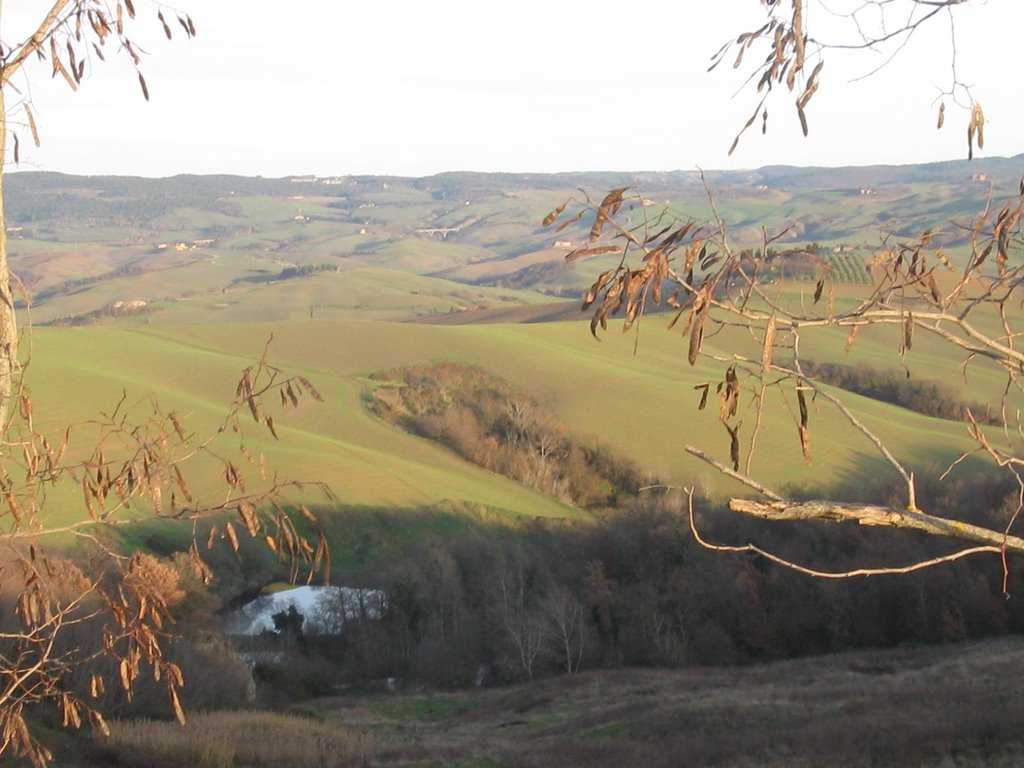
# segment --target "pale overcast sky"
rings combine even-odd
[[[809,106],[810,138],[802,138],[788,94],[771,106],[768,136],[752,127],[731,158],[726,150],[756,103],[731,65],[707,74],[710,56],[727,40],[763,22],[759,0],[518,0],[514,3],[491,0],[177,0],[196,22],[197,39],[166,41],[156,21],[156,6],[136,0],[142,23],[136,33],[149,51],[142,65],[152,99],[144,102],[134,72],[122,64],[99,64],[77,94],[50,76],[48,62],[34,62],[27,72],[43,145],[37,150],[22,136],[22,168],[89,174],[173,175],[179,173],[230,173],[262,176],[369,174],[425,175],[448,170],[535,172],[555,171],[750,168],[768,164],[823,165],[919,162],[965,157],[967,116],[947,103],[946,128],[936,132],[937,92],[950,81],[950,24],[939,19],[881,72],[861,82],[849,82],[883,61],[875,53],[828,54],[820,91]],[[1024,26],[1024,3],[1012,0],[975,0],[957,9],[957,62],[960,78],[972,84],[988,118],[984,156],[1024,153],[1024,87],[1020,84],[1019,35]],[[50,2],[6,0],[0,33],[6,43],[15,38]],[[819,4],[810,21],[840,32]],[[830,10],[863,4],[857,0],[824,0]]]

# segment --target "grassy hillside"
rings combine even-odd
[[[266,453],[269,464],[284,477],[327,483],[343,504],[423,507],[451,498],[519,515],[576,515],[580,513],[462,461],[444,449],[381,422],[367,411],[362,401],[371,373],[426,360],[450,360],[484,367],[546,404],[581,444],[607,446],[672,484],[694,484],[714,497],[736,491],[736,487],[683,451],[689,442],[727,461],[728,437],[717,419],[717,407],[698,412],[695,385],[721,379],[722,367],[703,362],[692,369],[685,364],[683,339],[650,317],[638,340],[611,330],[596,342],[583,322],[442,326],[358,320],[297,320],[273,323],[234,323],[37,329],[32,336],[32,362],[27,376],[40,427],[53,430],[114,406],[125,390],[131,402],[157,398],[163,408],[184,414],[189,429],[201,434],[212,430],[233,394],[238,372],[258,356],[269,337],[271,362],[313,380],[326,399],[277,416],[281,440],[254,437],[250,446]],[[888,472],[873,449],[824,403],[811,409],[813,465],[804,464],[792,416],[778,399],[768,403],[752,471],[774,486],[861,484]],[[963,427],[851,395],[849,399],[862,419],[913,465],[925,467],[949,463],[971,447]],[[941,377],[950,369],[941,349],[923,339],[907,362],[919,377]],[[858,358],[890,365],[894,361],[892,333],[865,333],[858,343]],[[972,392],[998,392],[999,373],[979,368],[971,377]],[[842,337],[823,346],[825,359],[842,359]],[[219,450],[232,452],[237,449],[225,438]],[[969,473],[974,465],[968,460],[957,471]],[[750,432],[743,428],[744,456]],[[323,499],[310,488],[307,500]]]

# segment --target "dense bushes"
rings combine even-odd
[[[975,420],[981,424],[1000,423],[983,405],[967,404],[960,400],[953,388],[943,382],[923,381],[909,378],[902,372],[891,370],[879,370],[862,363],[855,366],[807,361],[803,365],[808,375],[823,382],[864,396],[911,410],[932,417],[960,421],[966,420],[968,408]]]
[[[404,556],[376,574],[375,583],[390,595],[384,618],[350,622],[342,636],[305,637],[302,651],[339,673],[339,682],[365,683],[390,677],[448,687],[517,680],[584,669],[632,665],[723,665],[869,647],[954,641],[1024,630],[1021,599],[1002,599],[1002,569],[997,557],[978,558],[906,576],[835,582],[812,579],[778,567],[756,556],[712,553],[694,543],[677,499],[663,497],[640,501],[592,526],[538,520],[515,525],[467,521],[457,535],[432,536],[408,545]],[[827,568],[906,563],[939,553],[946,544],[915,535],[835,526],[785,525],[751,520],[704,505],[698,515],[703,533],[713,540],[736,543],[754,540],[788,557]],[[920,501],[938,514],[954,508],[979,522],[998,523],[1002,499],[1014,491],[990,478],[976,478],[960,485],[920,488]],[[1024,579],[1012,561],[1009,591],[1024,595]]]
[[[286,267],[277,275],[277,279],[285,280],[308,276],[323,272],[336,272],[341,271],[337,265],[320,263]]]
[[[369,406],[378,416],[413,433],[441,443],[465,459],[566,502],[588,509],[614,507],[634,495],[646,481],[637,467],[599,447],[584,447],[565,435],[562,426],[529,397],[513,391],[507,383],[481,369],[454,363],[435,363],[389,371],[376,377],[379,383],[368,395]]]

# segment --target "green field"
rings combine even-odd
[[[371,373],[426,360],[450,360],[484,367],[546,404],[580,442],[611,447],[670,484],[693,485],[716,497],[738,489],[682,450],[689,443],[728,461],[728,440],[714,407],[698,412],[695,385],[721,379],[722,367],[703,363],[691,369],[684,360],[684,341],[652,320],[642,331],[634,357],[634,338],[610,331],[600,343],[591,338],[584,322],[442,326],[355,320],[299,320],[280,323],[239,323],[36,329],[32,336],[33,358],[27,376],[39,426],[53,430],[112,408],[125,390],[132,402],[156,398],[164,409],[178,411],[198,435],[212,430],[232,397],[236,377],[272,337],[268,357],[287,372],[307,376],[324,395],[325,403],[308,402],[278,416],[280,442],[264,434],[251,441],[283,477],[327,483],[342,504],[420,507],[452,499],[525,516],[560,516],[581,514],[514,483],[463,462],[448,451],[381,422],[367,412],[361,399]],[[878,477],[881,457],[826,403],[813,408],[811,418],[813,465],[803,462],[792,416],[778,399],[768,403],[752,471],[771,486],[860,484]],[[963,427],[852,395],[847,398],[860,417],[913,465],[924,469],[947,464],[971,447]],[[940,376],[950,365],[939,349],[922,341],[908,362],[921,377]],[[893,360],[892,342],[882,330],[859,340],[857,359],[886,364]],[[996,372],[979,370],[971,385],[993,391],[1001,380]],[[841,359],[841,342],[825,344],[823,359]],[[322,501],[318,492],[310,490],[305,501]],[[204,488],[202,471],[195,487]],[[749,425],[753,415],[739,414]],[[971,472],[971,461],[958,471]]]

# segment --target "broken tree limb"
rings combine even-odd
[[[1006,533],[963,522],[930,515],[917,510],[827,501],[792,502],[779,500],[767,501],[734,498],[729,501],[730,510],[768,520],[818,520],[830,522],[855,522],[861,525],[893,527],[920,531],[933,535],[989,545],[1003,551],[1024,554],[1024,539]]]
[[[781,496],[749,476],[736,471],[720,462],[701,450],[691,445],[687,445],[683,448],[689,453],[709,464],[724,475],[736,480],[771,498],[780,502],[784,500]]]

